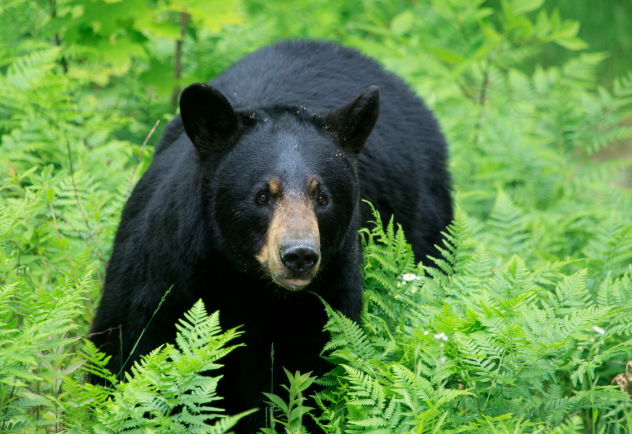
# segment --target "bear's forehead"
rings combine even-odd
[[[286,115],[280,119],[270,119],[245,134],[240,141],[237,152],[240,156],[255,153],[271,168],[290,171],[320,163],[337,153],[337,147],[325,132],[321,131],[314,125],[304,122],[289,122]]]
[[[343,152],[326,131],[320,131],[319,127],[303,119],[295,118],[286,114],[279,117],[267,117],[261,112],[258,124],[243,135],[224,162],[220,177],[230,183],[237,179],[241,180],[237,183],[247,189],[248,185],[264,183],[271,179],[277,179],[284,190],[289,189],[298,189],[305,190],[315,178],[326,183],[341,177],[345,179],[351,165],[343,156]]]
[[[292,189],[304,190],[310,186],[313,180],[323,180],[330,177],[328,175],[327,164],[319,157],[315,157],[314,153],[307,151],[301,147],[301,142],[300,138],[287,135],[278,139],[284,144],[279,147],[279,151],[274,157],[267,176],[278,181],[285,191]]]
[[[315,124],[291,114],[283,114],[279,116],[272,116],[265,118],[263,122],[259,122],[257,126],[252,131],[261,137],[265,137],[276,142],[281,146],[286,146],[293,147],[299,142],[308,142],[319,139],[323,139],[323,133]]]
[[[309,152],[304,152],[303,145],[299,137],[291,133],[281,134],[276,137],[278,144],[276,151],[273,155],[275,157],[274,166],[275,171],[279,172],[298,173],[306,171],[309,166],[314,166],[308,162],[309,156]]]

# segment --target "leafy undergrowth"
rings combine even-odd
[[[417,263],[401,229],[396,230],[392,221],[385,228],[376,212],[374,228],[363,230],[365,296],[360,326],[327,306],[329,321],[325,328],[332,336],[323,353],[336,367],[317,382],[326,388],[315,396],[318,409],[303,406],[303,393],[315,379],[305,374],[288,375],[289,402],[269,394],[274,424],[263,432],[303,432],[302,417],[314,417],[326,433],[413,433],[580,432],[585,427],[572,416],[584,413],[594,432],[630,432],[632,399],[624,386],[604,383],[603,375],[619,370],[632,349],[632,266],[619,278],[607,276],[589,288],[586,283],[589,269],[563,273],[564,263],[549,263],[532,271],[517,255],[493,267],[484,245],[474,242],[468,216],[459,208],[454,223],[448,228],[441,259],[433,259],[437,269]],[[73,319],[80,313],[89,276],[83,257],[65,272],[52,293],[33,288],[21,276],[4,274],[0,303],[1,312],[0,381],[3,432],[139,432],[226,433],[243,415],[223,415],[215,390],[220,378],[203,374],[218,368],[222,357],[235,347],[226,345],[241,333],[235,329],[220,333],[219,311],[209,316],[200,300],[180,322],[176,346],[166,345],[148,354],[122,382],[104,368],[107,360],[90,342],[76,334]],[[5,242],[19,220],[2,209],[0,238]],[[86,385],[80,372],[101,378],[102,385]],[[26,202],[20,211],[27,214],[35,204]],[[4,272],[8,262],[2,249]]]
[[[365,229],[365,300],[362,325],[355,324],[339,313],[328,309],[330,321],[326,327],[333,337],[326,348],[329,360],[339,366],[319,382],[329,387],[317,397],[323,414],[319,419],[327,432],[446,432],[492,433],[497,432],[550,432],[573,415],[589,409],[590,423],[605,432],[630,431],[632,401],[627,393],[600,380],[600,373],[632,350],[632,294],[631,267],[621,278],[607,277],[596,283],[594,292],[586,286],[587,268],[568,275],[562,271],[564,263],[550,263],[532,270],[517,255],[493,267],[485,247],[473,241],[468,216],[458,208],[455,221],[448,229],[441,259],[433,259],[438,268],[416,265],[401,230],[394,230],[392,220],[385,231],[376,213],[377,225],[370,231]]]
[[[215,391],[220,377],[209,376],[209,372],[222,366],[217,361],[236,347],[226,345],[242,333],[234,329],[221,333],[218,311],[209,316],[202,301],[198,301],[176,326],[178,330],[176,345],[165,345],[145,356],[141,363],[136,363],[123,382],[105,368],[108,358],[98,351],[91,342],[72,332],[78,328],[72,319],[80,314],[85,288],[91,277],[85,271],[85,260],[71,265],[53,292],[43,292],[28,286],[20,276],[5,277],[0,294],[0,390],[1,406],[0,432],[48,432],[145,433],[149,432],[221,434],[227,432],[243,417],[251,412],[227,416],[214,402],[220,400]],[[2,208],[0,218],[0,240],[5,241],[16,222]],[[85,375],[72,375],[79,372],[97,379],[96,385],[84,383]],[[2,256],[2,265],[6,267],[6,256]]]

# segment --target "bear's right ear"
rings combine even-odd
[[[181,95],[180,102],[181,117],[184,129],[201,156],[207,155],[229,140],[239,130],[240,122],[229,101],[216,89],[209,85],[196,83],[185,88]]]
[[[342,107],[329,112],[326,116],[327,129],[338,136],[342,146],[350,151],[353,155],[357,156],[360,152],[376,123],[379,115],[380,107],[380,92],[378,86],[370,86],[363,94],[350,103]]]

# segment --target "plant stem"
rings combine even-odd
[[[274,392],[274,382],[273,378],[274,378],[273,372],[274,366],[274,344],[272,341],[271,348],[271,389],[270,393],[273,394]],[[274,431],[275,431],[274,408],[275,407],[271,405],[269,408],[270,425],[269,426],[273,432]]]
[[[90,246],[90,244],[83,234],[68,220],[60,214],[53,210],[52,212],[58,217],[65,222],[83,239],[86,244],[86,245]],[[94,250],[93,250],[96,256],[101,260],[104,265],[108,265],[107,264],[104,258],[100,255],[98,251]]]
[[[22,318],[20,314],[20,298],[16,296],[15,300],[16,304],[16,328],[19,330],[22,325]],[[20,276],[21,256],[21,251],[22,249],[16,244],[18,248],[18,256],[16,268],[16,276],[18,277]]]
[[[51,9],[51,18],[56,18],[56,12],[57,14],[56,7],[56,0],[50,0]],[[62,56],[60,60],[60,62],[65,73],[69,72],[68,71],[68,65],[66,60],[64,56]],[[61,47],[61,43],[58,32],[54,35],[55,43],[58,47]]]
[[[129,180],[126,193],[125,199],[127,200],[128,198],[131,185],[134,175],[139,164],[141,159],[142,153],[149,139],[150,139],[161,120],[157,120],[154,126],[144,141],[140,150],[137,160],[136,165],[135,165]]]
[[[485,115],[485,105],[487,101],[487,90],[490,81],[489,76],[489,72],[491,65],[491,60],[492,59],[488,58],[483,74],[483,81],[481,87],[481,91],[479,96],[478,103],[481,107],[478,118],[477,123],[475,127],[476,132],[474,140],[474,144],[478,145],[480,137],[480,131],[482,127],[482,121]]]
[[[182,11],[180,19],[180,39],[176,41],[175,63],[174,70],[174,75],[176,79],[177,83],[173,90],[172,97],[172,107],[175,109],[177,105],[179,93],[180,93],[180,83],[182,68],[181,60],[182,54],[182,46],[187,26],[189,19],[189,14]]]
[[[68,139],[66,139],[68,157],[71,177],[74,193],[80,214],[81,214],[91,237],[95,244],[96,249],[95,254],[103,261],[105,266],[105,262],[102,258],[103,254],[95,237],[89,225],[87,216],[84,212],[79,199],[77,190],[74,178],[74,172],[72,162],[70,146]]]

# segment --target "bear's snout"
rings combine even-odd
[[[306,272],[312,269],[318,262],[320,258],[317,244],[309,240],[299,240],[286,243],[280,248],[280,256],[282,261],[286,268],[294,274],[298,274]]]
[[[294,192],[288,189],[285,195],[278,200],[267,232],[266,242],[256,258],[260,262],[267,274],[277,284],[292,291],[301,289],[309,284],[318,271],[321,259],[320,252],[320,238],[317,218],[312,200],[307,195]]]

